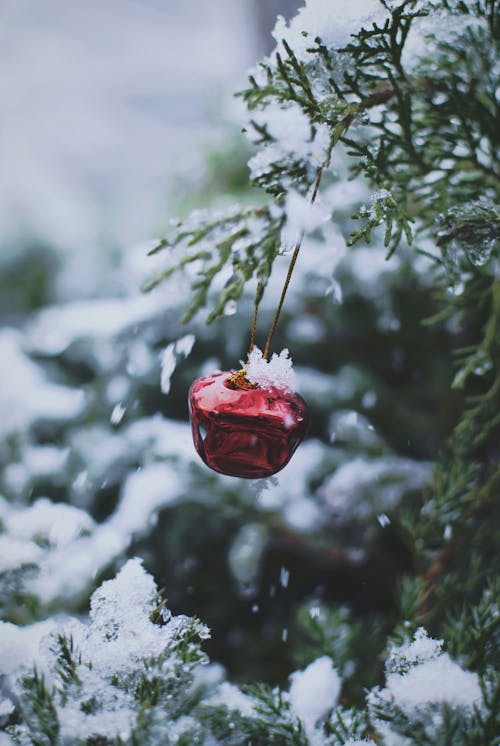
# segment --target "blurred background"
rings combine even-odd
[[[244,80],[245,71],[255,57],[258,36],[255,10],[250,3],[219,0],[213,3],[129,0],[98,3],[24,0],[2,3],[0,34],[1,136],[0,228],[3,274],[30,255],[41,256],[43,246],[58,266],[53,278],[57,299],[94,296],[117,289],[112,277],[124,247],[145,239],[165,227],[168,214],[168,188],[175,173],[199,169],[202,151],[221,137],[220,128],[232,90]]]
[[[203,153],[225,138],[223,123],[234,116],[233,92],[245,82],[246,71],[271,45],[271,31],[277,11],[290,13],[294,2],[266,3],[260,0],[217,0],[209,4],[191,0],[179,4],[168,0],[112,0],[102,3],[20,0],[5,0],[0,13],[0,241],[3,278],[30,257],[53,261],[52,291],[58,299],[94,296],[119,289],[115,272],[124,248],[164,230],[170,211],[168,194],[176,174],[197,175],[203,168]],[[19,303],[7,293],[2,311],[14,314]]]
[[[106,4],[81,0],[3,0],[0,11],[0,483],[1,519],[10,526],[17,544],[11,570],[35,560],[40,572],[28,584],[32,604],[3,609],[4,618],[23,623],[58,611],[85,612],[91,590],[131,556],[139,555],[164,589],[171,610],[200,616],[214,631],[208,651],[235,679],[281,681],[307,656],[310,623],[326,613],[356,620],[360,655],[376,656],[390,627],[395,586],[409,568],[408,554],[393,521],[400,507],[428,485],[431,460],[449,435],[456,404],[450,391],[450,329],[440,326],[424,330],[419,323],[436,308],[426,263],[400,252],[387,264],[381,242],[346,253],[344,238],[351,228],[350,215],[368,193],[364,184],[349,181],[340,155],[326,187],[334,192],[338,208],[324,234],[304,247],[276,340],[276,349],[290,347],[313,418],[310,435],[278,479],[256,484],[211,474],[194,456],[187,419],[186,394],[191,381],[201,373],[236,366],[248,343],[251,297],[243,298],[235,314],[207,328],[201,315],[186,329],[179,324],[186,292],[180,279],[144,297],[140,283],[156,269],[147,254],[148,242],[166,230],[169,219],[190,209],[260,199],[247,184],[248,147],[240,133],[244,113],[232,93],[245,84],[247,69],[272,48],[271,32],[278,11],[290,18],[299,3],[274,0],[182,0],[107,0]],[[196,336],[192,354],[175,369],[169,396],[160,393],[160,350],[189,332]],[[287,266],[279,262],[262,306],[262,326],[267,330]],[[72,511],[49,518],[52,504],[70,506]]]

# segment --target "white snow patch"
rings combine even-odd
[[[117,702],[114,702],[113,710],[109,712],[101,711],[95,714],[82,712],[80,703],[68,702],[61,710],[62,719],[60,733],[63,740],[69,743],[74,738],[74,734],[78,733],[79,737],[86,740],[91,738],[111,740],[127,738],[134,723],[134,713],[130,702],[130,708],[126,706],[119,707]],[[121,697],[117,697],[118,702]]]
[[[161,462],[156,462],[147,465],[139,471],[131,474],[126,480],[122,490],[121,499],[117,510],[110,520],[111,525],[124,536],[146,528],[152,513],[176,499],[182,493],[184,484],[182,475],[169,464]]]
[[[248,363],[244,365],[248,381],[262,388],[267,389],[272,387],[286,391],[295,391],[296,387],[296,379],[292,360],[289,356],[289,351],[285,348],[278,355],[274,353],[269,361],[265,360],[262,352],[258,347],[254,347],[248,356]]]
[[[382,275],[397,272],[401,264],[401,257],[392,256],[390,264],[386,258],[386,251],[383,246],[374,245],[368,248],[359,247],[349,255],[347,261],[350,270],[354,276],[372,296],[378,296],[383,287],[382,280]],[[395,258],[396,262],[391,261]]]
[[[437,640],[428,636],[426,630],[421,626],[415,633],[413,641],[405,644],[399,647],[393,647],[390,651],[387,661],[387,670],[391,673],[399,672],[401,667],[405,668],[409,665],[415,665],[437,659],[442,653],[443,640]]]
[[[23,463],[27,468],[30,475],[43,476],[52,476],[54,473],[59,472],[65,467],[69,453],[69,449],[65,448],[61,448],[51,445],[36,446],[28,447],[23,451]]]
[[[75,341],[84,339],[99,340],[108,340],[145,321],[164,311],[165,301],[160,294],[154,294],[131,296],[119,298],[83,300],[46,308],[39,312],[27,328],[27,336],[29,345],[32,350],[49,355],[59,355]]]
[[[132,666],[137,659],[148,659],[159,654],[175,633],[173,625],[168,624],[161,626],[153,623],[149,617],[158,603],[156,582],[142,567],[142,560],[136,558],[127,561],[115,578],[105,582],[93,593],[90,604],[90,630],[84,627],[82,631],[88,646],[84,659],[94,660],[94,666],[104,671],[110,666],[113,671],[125,671]],[[204,637],[208,636],[208,628],[199,625]]]
[[[259,112],[253,113],[253,121],[261,127],[265,127],[274,141],[266,144],[249,160],[248,165],[252,179],[257,179],[270,171],[275,164],[289,159],[306,161],[321,166],[325,161],[331,139],[329,129],[324,124],[316,125],[314,133],[311,129],[310,121],[298,103],[292,102],[285,106],[272,102]],[[247,134],[250,140],[254,141],[261,137],[250,125],[247,130]]]
[[[92,530],[95,524],[92,518],[86,512],[68,504],[52,502],[46,498],[40,498],[30,507],[18,509],[8,509],[9,504],[0,497],[0,516],[8,534],[12,537],[19,540],[29,542],[34,538],[42,539],[54,547],[63,547],[69,544],[79,535],[83,532]]]
[[[152,521],[159,510],[179,498],[183,490],[183,475],[169,463],[155,462],[129,475],[123,485],[119,504],[110,518],[97,526],[89,536],[81,536],[70,543],[47,553],[39,563],[41,572],[32,581],[32,590],[43,600],[47,602],[65,594],[71,599],[83,593],[97,572],[111,562],[129,546],[133,536],[139,536],[149,529]]]
[[[204,701],[208,704],[213,706],[222,705],[226,707],[230,710],[234,710],[246,717],[255,717],[255,711],[252,699],[241,691],[237,686],[229,682],[222,682],[217,688],[214,694]]]
[[[323,517],[323,514],[315,501],[309,497],[301,497],[291,501],[287,504],[284,510],[284,517],[289,526],[300,531],[304,531],[308,532],[312,531],[320,525]]]
[[[107,385],[106,390],[106,397],[110,403],[115,403],[126,398],[127,394],[129,393],[130,385],[129,379],[123,375],[117,375],[112,378]]]
[[[2,414],[0,422],[0,434],[5,435],[25,429],[38,420],[66,420],[75,418],[82,412],[84,405],[84,397],[81,391],[49,382],[42,373],[40,368],[27,357],[22,350],[21,335],[17,330],[7,328],[0,332],[0,410]]]
[[[117,434],[106,432],[94,442],[88,442],[92,431],[85,430],[85,438],[82,443],[73,445],[74,452],[93,467],[92,474],[83,469],[74,482],[74,489],[81,489],[87,484],[99,483],[116,468],[120,469],[122,483],[120,500],[113,514],[102,523],[96,524],[86,512],[66,504],[55,504],[46,498],[40,498],[30,507],[17,507],[0,496],[0,520],[6,531],[0,535],[0,566],[2,570],[12,570],[24,563],[37,565],[38,572],[25,578],[27,588],[44,603],[65,596],[69,599],[79,598],[86,592],[96,574],[103,568],[111,564],[129,545],[133,536],[139,536],[149,530],[159,510],[182,497],[186,490],[185,469],[179,469],[179,463],[186,465],[192,462],[192,441],[188,424],[168,421],[158,416],[138,420]],[[125,465],[146,453],[149,461],[138,471],[132,471]]]
[[[253,119],[260,126],[266,127],[268,133],[275,141],[268,148],[277,147],[282,151],[282,155],[291,154],[297,157],[315,160],[320,164],[324,161],[325,156],[330,140],[328,129],[323,125],[316,127],[316,131],[313,139],[310,120],[297,102],[290,102],[285,106],[272,102],[260,111],[251,114]],[[256,133],[249,129],[247,135],[251,140],[257,137]]]
[[[274,143],[263,148],[248,160],[248,166],[251,180],[255,180],[265,175],[269,171],[275,163],[280,161],[283,157],[283,151],[278,147]]]
[[[147,417],[134,421],[126,430],[126,438],[133,450],[147,451],[149,455],[157,458],[172,457],[172,456],[189,461],[193,461],[193,453],[191,429],[188,423],[165,419],[159,415]]]
[[[413,667],[405,674],[389,674],[387,678],[387,689],[399,707],[409,714],[417,708],[434,703],[445,703],[451,706],[462,707],[470,707],[481,704],[482,698],[478,674],[462,669],[447,653],[442,653],[437,659],[418,664]]]
[[[272,33],[277,43],[277,49],[286,59],[286,51],[283,46],[282,39],[286,40],[298,58],[304,62],[312,58],[306,50],[314,45],[314,39],[319,36],[324,44],[328,47],[337,49],[346,46],[351,40],[351,35],[359,32],[362,27],[368,28],[373,22],[382,22],[389,14],[378,0],[338,0],[334,3],[329,0],[306,0],[305,6],[300,9],[288,24],[283,17],[279,16],[275,27]]]
[[[76,537],[93,528],[94,522],[87,513],[72,506],[60,503],[55,504],[45,498],[38,499],[32,506],[21,508],[13,506],[0,496],[0,519],[6,531],[0,535],[0,569],[4,571],[28,564],[42,565],[50,553],[72,544]]]
[[[286,222],[281,232],[281,242],[283,249],[290,250],[294,248],[302,238],[304,234],[313,231],[327,221],[330,215],[330,211],[325,206],[318,202],[312,203],[310,197],[302,195],[292,188],[286,196],[285,205]]]
[[[387,511],[397,503],[405,491],[422,489],[428,483],[432,473],[432,469],[429,463],[391,456],[384,456],[375,458],[358,457],[343,463],[321,487],[319,493],[335,516],[340,520],[346,517],[366,517],[374,512],[378,514]]]
[[[299,455],[292,459],[277,476],[262,480],[257,480],[251,483],[251,487],[256,493],[254,500],[257,500],[260,509],[273,511],[280,510],[285,522],[294,529],[304,532],[310,532],[319,526],[324,519],[323,513],[316,500],[312,497],[308,483],[310,474],[316,474],[329,453],[329,448],[316,439],[309,439],[301,445]]]
[[[9,537],[4,534],[0,534],[0,572],[4,572],[10,570],[14,570],[25,564],[36,564],[42,553],[42,549],[33,542],[24,541]]]
[[[443,641],[430,638],[424,629],[420,627],[415,634],[413,641],[391,649],[386,664],[386,688],[381,690],[376,689],[368,695],[369,704],[381,700],[387,703],[395,703],[410,718],[417,715],[422,708],[438,704],[446,704],[452,707],[470,708],[481,705],[483,700],[478,675],[464,669],[447,654],[442,652]]]
[[[263,551],[264,551],[267,537],[265,529],[258,523],[253,523],[242,526],[236,534],[228,553],[228,561],[231,571],[238,582],[243,585],[247,586],[255,581],[257,575],[259,570]]]
[[[292,708],[303,723],[307,731],[313,729],[318,720],[325,717],[328,713],[337,703],[341,687],[341,680],[329,656],[322,656],[311,663],[303,670],[292,673],[290,677],[291,683],[289,695]]]
[[[9,622],[0,622],[0,673],[9,675],[21,668],[39,662],[41,654],[40,649],[40,641],[53,630],[56,624],[54,618],[21,627]]]
[[[318,342],[324,339],[326,330],[324,321],[318,317],[312,314],[305,314],[294,317],[287,326],[287,334],[296,341],[313,343]]]
[[[468,28],[474,29],[487,23],[484,19],[476,18],[472,15],[465,15],[461,13],[451,13],[447,10],[438,6],[433,7],[427,3],[428,15],[415,18],[412,23],[404,46],[401,60],[404,67],[410,72],[414,71],[422,57],[436,59],[436,41],[444,41],[450,44],[459,43],[457,38],[465,34]]]

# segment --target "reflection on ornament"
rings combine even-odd
[[[253,479],[269,477],[283,468],[288,462],[305,435],[309,421],[308,406],[297,393],[276,388],[261,388],[249,385],[241,374],[228,371],[198,378],[192,385],[189,394],[189,409],[195,448],[205,463],[215,471],[228,475]]]

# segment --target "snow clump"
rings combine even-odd
[[[330,657],[325,655],[310,663],[304,670],[291,673],[291,684],[289,694],[291,707],[304,725],[306,732],[311,731],[319,720],[324,718],[337,703],[341,687],[341,680],[335,668]]]
[[[289,356],[289,351],[286,347],[278,355],[274,353],[269,361],[265,360],[262,352],[258,347],[254,347],[248,356],[248,363],[244,365],[246,378],[250,383],[255,384],[264,389],[273,388],[281,389],[285,391],[295,391],[296,387],[296,378],[292,360]]]
[[[256,715],[254,704],[250,696],[246,695],[236,686],[224,680],[217,688],[213,694],[205,700],[205,704],[212,706],[223,706],[231,711],[235,711],[246,717],[253,717]]]
[[[417,708],[434,703],[442,703],[458,707],[470,707],[481,704],[482,698],[478,675],[472,672],[466,671],[453,661],[448,654],[444,653],[434,660],[414,666],[406,675],[392,674],[387,679],[387,688],[401,709],[408,713]]]
[[[279,15],[273,32],[273,36],[277,43],[277,51],[286,55],[282,42],[284,38],[300,61],[310,60],[310,54],[306,51],[313,46],[316,37],[320,37],[323,43],[328,47],[337,49],[346,46],[351,40],[351,36],[359,31],[361,27],[369,27],[373,22],[382,23],[389,13],[378,0],[339,0],[333,4],[330,0],[306,0],[305,6],[300,9],[295,17],[288,23]]]
[[[248,162],[251,178],[255,180],[267,173],[277,163],[290,159],[311,162],[320,166],[325,160],[330,143],[330,134],[328,128],[322,124],[316,124],[314,134],[311,129],[311,125],[308,117],[299,104],[291,102],[285,106],[275,103],[268,103],[262,111],[252,113],[252,119],[259,128],[265,128],[274,141],[267,144],[254,156]],[[258,129],[248,128],[247,133],[248,138],[254,142],[259,140],[261,135]]]
[[[449,654],[441,651],[443,641],[430,638],[424,629],[420,628],[416,633],[413,641],[391,650],[387,662],[386,688],[373,690],[368,697],[369,705],[384,703],[390,706],[397,705],[409,719],[417,718],[423,708],[444,704],[452,707],[471,708],[482,704],[482,696],[478,675],[464,669],[450,658]]]
[[[94,738],[128,740],[135,728],[139,727],[138,715],[141,711],[140,690],[161,676],[165,686],[159,694],[158,707],[164,717],[177,718],[177,708],[192,683],[192,671],[204,659],[194,639],[201,640],[209,637],[208,627],[184,615],[174,616],[159,603],[157,586],[153,578],[143,569],[141,559],[128,560],[114,579],[106,581],[92,594],[88,623],[72,618],[59,623],[38,645],[38,666],[43,672],[48,689],[61,694],[53,699],[61,741],[68,744],[77,732],[79,739]],[[22,703],[25,699],[23,676],[25,668],[13,672],[11,667],[13,693]],[[21,736],[31,736],[30,729],[36,727],[36,720],[20,727]],[[67,673],[61,674],[61,658],[66,660],[69,655],[71,660]],[[34,640],[39,641],[39,636],[34,634]],[[155,614],[159,623],[152,620]]]
[[[39,498],[29,507],[15,507],[0,495],[0,523],[4,529],[0,537],[0,572],[7,572],[23,565],[40,565],[50,553],[74,544],[74,540],[92,530],[95,522],[85,511],[69,505],[53,503],[46,498]]]

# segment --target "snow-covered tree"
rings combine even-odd
[[[146,284],[152,295],[88,301],[40,310],[22,329],[1,331],[2,470],[0,480],[1,673],[0,744],[248,744],[316,745],[498,744],[500,729],[498,522],[500,400],[499,9],[496,0],[308,1],[291,21],[277,19],[274,51],[250,74],[248,87],[239,94],[248,109],[245,131],[254,147],[249,163],[251,190],[243,190],[241,206],[225,199],[191,213],[151,250],[159,267]],[[212,474],[195,460],[180,398],[191,376],[242,360],[265,370],[275,340],[293,350],[299,387],[314,413],[311,435],[279,477],[252,483]],[[274,311],[293,270],[285,305]],[[165,589],[169,612],[151,574]],[[234,175],[227,160],[227,185]]]

